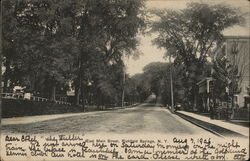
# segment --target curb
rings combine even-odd
[[[216,135],[223,138],[228,137],[248,137],[246,136],[231,130],[225,128],[208,122],[200,120],[190,116],[180,113],[178,111],[174,113],[176,114],[176,115],[193,124],[199,127]]]

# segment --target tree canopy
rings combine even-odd
[[[185,90],[187,98],[190,96],[190,101],[194,102],[198,91],[196,83],[205,77],[211,76],[211,59],[215,53],[214,49],[221,45],[224,39],[222,33],[226,28],[231,27],[237,24],[244,24],[244,18],[239,10],[223,4],[211,4],[192,2],[193,3],[188,3],[185,9],[177,10],[152,10],[150,13],[154,18],[150,25],[151,28],[150,33],[156,33],[157,35],[153,42],[153,44],[166,50],[166,54],[165,56],[174,58],[174,64],[184,67],[181,81]]]
[[[188,3],[186,8],[181,10],[176,11],[172,10],[154,10],[150,13],[157,17],[157,20],[152,22],[151,27],[151,32],[158,33],[158,37],[153,40],[154,44],[161,48],[167,49],[167,55],[174,57],[176,63],[183,63],[188,65],[192,62],[196,61],[201,62],[206,62],[210,51],[218,44],[222,42],[223,38],[222,32],[223,30],[236,24],[240,24],[244,22],[243,18],[240,14],[238,10],[222,4],[216,4],[194,3]]]
[[[35,93],[48,97],[50,95],[51,100],[55,100],[55,93],[65,92],[70,84],[75,88],[77,105],[81,99],[82,103],[90,91],[86,91],[88,84],[93,84],[92,94],[97,90],[103,96],[108,94],[110,98],[121,86],[122,77],[120,75],[123,71],[124,64],[122,58],[122,54],[131,55],[137,50],[138,42],[136,36],[144,27],[144,14],[143,9],[144,5],[144,1],[139,0],[120,0],[116,1],[110,0],[73,0],[69,1],[59,0],[27,0],[19,1],[12,0],[8,1],[3,1],[3,33],[4,67],[5,65],[4,80],[5,92],[9,89],[16,85],[25,86],[26,90]]]

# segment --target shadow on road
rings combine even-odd
[[[140,107],[144,107],[155,106],[155,104],[153,103],[143,103],[145,104],[141,104]]]
[[[144,103],[138,106],[142,107],[163,107],[163,105],[155,103]]]

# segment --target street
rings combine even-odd
[[[2,123],[2,133],[16,133],[42,134],[65,133],[76,133],[97,134],[101,133],[122,134],[144,134],[153,133],[171,135],[171,134],[194,135],[192,134],[198,135],[200,134],[208,136],[216,136],[211,133],[199,127],[188,122],[176,115],[171,113],[166,109],[162,107],[147,103],[139,106],[125,109],[114,110],[108,111],[101,111],[85,113],[69,114],[58,115],[36,116],[18,118],[14,118],[4,119]],[[14,119],[13,123],[10,121]]]

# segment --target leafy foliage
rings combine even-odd
[[[158,11],[156,10],[151,12],[160,19],[152,23],[151,28],[151,32],[157,32],[158,34],[157,38],[154,41],[154,45],[155,44],[159,47],[167,49],[167,55],[174,57],[176,63],[184,63],[187,65],[193,61],[204,62],[207,60],[208,54],[210,50],[217,44],[221,42],[223,37],[222,32],[224,29],[243,22],[243,18],[239,16],[238,11],[228,6],[222,5],[212,5],[200,3],[189,3],[185,9],[178,11],[166,10]]]
[[[195,101],[195,96],[197,92],[196,83],[203,78],[210,75],[211,71],[211,66],[207,59],[213,57],[214,53],[214,49],[218,46],[220,46],[223,41],[222,31],[225,29],[234,25],[244,23],[244,19],[238,10],[222,4],[207,4],[194,2],[188,4],[186,8],[178,11],[168,10],[155,10],[151,11],[151,15],[155,16],[155,20],[151,24],[151,33],[158,33],[157,37],[153,40],[153,44],[157,45],[158,47],[166,49],[167,51],[165,56],[174,58],[174,63],[183,67],[182,82],[184,88],[185,86],[186,96],[189,97],[191,102]]]
[[[87,95],[92,94],[107,98],[99,103],[104,104],[111,101],[114,95],[120,91],[122,85],[121,83],[124,64],[123,65],[122,54],[132,55],[138,44],[136,36],[144,27],[143,1],[133,0],[120,0],[116,1],[110,0],[73,0],[69,1],[59,0],[31,0],[16,1],[12,0],[3,2],[4,12],[3,20],[4,40],[4,64],[6,68],[4,75],[5,81],[5,87],[10,89],[16,85],[25,86],[27,91],[48,97],[50,95],[51,99],[55,100],[55,94],[65,93],[69,82],[73,82],[76,94],[76,103],[79,104],[80,98],[84,104]],[[114,102],[118,102],[120,96],[115,97]],[[87,87],[91,81],[93,87]]]
[[[149,95],[153,93],[156,94],[158,103],[169,104],[171,104],[170,83],[170,68],[172,68],[173,84],[175,90],[174,91],[174,96],[175,102],[180,102],[181,99],[183,99],[183,87],[184,85],[182,81],[183,77],[183,75],[182,71],[183,66],[173,66],[175,65],[168,63],[154,62],[145,66],[142,74],[138,74],[134,76],[131,78],[135,83],[133,88],[136,89],[137,93],[141,99],[141,101],[145,100]]]

